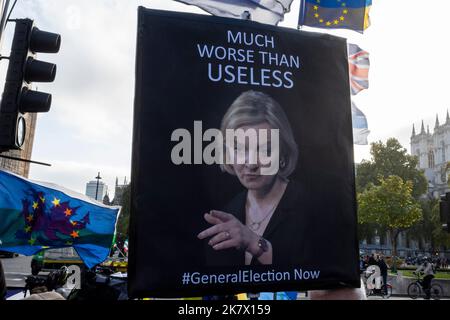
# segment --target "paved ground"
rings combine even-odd
[[[0,259],[2,263],[4,269],[7,285],[9,287],[25,287],[25,278],[31,274],[31,261],[32,257],[20,256],[15,258],[2,258]]]
[[[387,300],[385,301],[394,300],[411,300],[409,301],[413,300],[409,298],[410,297],[396,296],[392,296],[388,299],[384,299],[381,297],[374,296],[370,296],[369,298],[368,296],[368,300]],[[419,298],[414,301],[427,301],[422,298]],[[450,300],[450,299],[446,298],[444,299],[440,299],[443,300]]]
[[[20,256],[15,258],[0,258],[4,269],[7,283],[7,286],[11,288],[23,288],[25,285],[25,278],[31,274],[31,257]],[[369,296],[367,300],[383,300],[387,301],[394,300],[412,300],[408,297],[393,296],[388,299],[384,299],[380,296]],[[310,299],[303,293],[299,293],[298,298],[300,300],[305,300]],[[423,297],[416,300],[419,301],[424,301]],[[446,298],[441,300],[450,300],[450,299]]]

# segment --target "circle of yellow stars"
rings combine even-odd
[[[26,218],[26,219],[29,224],[25,226],[24,230],[26,233],[30,233],[33,231],[32,228],[31,224],[34,219],[34,213],[30,213]],[[54,200],[50,203],[52,203],[54,207],[60,206],[60,199],[55,198],[54,196]],[[72,209],[67,208],[64,212],[65,216],[69,217],[73,214]],[[79,231],[77,231],[73,230],[70,236],[74,239],[79,237]],[[39,205],[39,203],[34,201],[32,205],[32,207],[34,211],[38,209]],[[36,239],[32,237],[28,240],[28,244],[33,245],[35,243]],[[39,199],[40,200],[42,205],[44,204],[46,199],[45,198],[40,196]],[[78,223],[75,221],[70,220],[71,224],[75,227]],[[67,245],[71,245],[74,243],[71,241],[67,241],[66,243]]]
[[[24,229],[25,233],[29,233],[31,234],[33,232],[32,223],[34,219],[34,212],[30,213],[25,217],[28,224],[27,224]],[[39,206],[39,202],[33,201],[32,207],[35,212],[37,210]],[[34,245],[36,238],[33,238],[32,235],[28,241],[28,242],[30,245]],[[41,196],[39,196],[39,199],[42,205],[45,203],[45,198]]]
[[[318,12],[319,8],[319,6],[314,4],[313,9],[314,12],[313,17],[317,19],[319,23],[324,24],[328,27],[335,26],[336,26],[345,21],[345,18],[348,13],[348,9],[346,7],[346,3],[342,2],[341,5],[343,8],[341,12],[342,15],[333,20],[329,20],[325,21],[326,20],[322,18]],[[321,0],[316,0],[316,4],[320,4]],[[342,0],[337,0],[337,2],[341,2]]]

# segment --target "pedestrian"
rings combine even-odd
[[[435,264],[434,262],[436,270],[440,269],[441,267],[441,260],[440,258],[436,258],[435,260]]]
[[[383,256],[379,256],[378,262],[377,264],[380,269],[381,275],[383,280],[383,284],[382,288],[384,289],[386,295],[387,293],[387,281],[388,271],[388,267],[385,261]]]
[[[364,265],[366,270],[369,265],[369,261],[370,259],[369,255],[366,255],[364,259]]]
[[[359,264],[360,274],[362,274],[366,268],[364,256],[361,256],[360,259]]]
[[[375,257],[375,253],[373,253],[370,257],[368,261],[368,262],[369,267],[371,265],[377,265],[377,262]]]

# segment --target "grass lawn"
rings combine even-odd
[[[450,272],[438,272],[435,274],[435,278],[438,279],[445,279],[450,280]],[[407,270],[398,270],[403,273],[401,274],[405,277],[415,278],[415,276],[413,273],[413,271]],[[396,274],[389,272],[389,275],[394,276],[396,276]]]

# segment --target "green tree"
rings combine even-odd
[[[443,230],[441,219],[440,221],[439,199],[430,196],[424,199],[421,199],[420,203],[423,213],[423,219],[417,224],[407,231],[407,238],[415,240],[419,242],[419,249],[425,249],[425,243],[429,243],[433,252],[437,252],[442,247],[446,248],[450,247],[450,234]],[[445,169],[446,174],[450,169],[450,162],[447,162]],[[449,183],[450,179],[448,179]]]
[[[408,232],[408,238],[413,239],[419,242],[419,249],[425,249],[425,243],[430,243],[432,251],[435,251],[437,245],[436,240],[433,236],[434,230],[438,227],[440,227],[439,218],[439,211],[435,211],[439,209],[439,204],[438,199],[432,198],[428,198],[420,201],[421,206],[423,214],[423,219],[417,224],[412,227]],[[436,213],[438,217],[436,221]]]
[[[434,244],[431,236],[434,228],[432,220],[432,214],[434,206],[437,204],[437,200],[432,198],[423,199],[419,202],[422,209],[422,220],[418,223],[409,229],[406,234],[408,240],[416,240],[421,250],[425,249],[425,243],[430,243],[432,248],[434,248]]]
[[[409,180],[404,182],[402,178],[398,176],[392,175],[385,178],[379,177],[378,185],[370,184],[362,193],[358,194],[359,213],[358,218],[359,223],[374,223],[386,229],[390,237],[393,250],[394,261],[393,267],[396,271],[397,240],[399,233],[409,228],[422,219],[422,210],[419,204],[414,198],[412,194],[413,188],[413,183]]]
[[[431,217],[431,222],[433,226],[431,238],[435,247],[432,247],[436,250],[440,247],[449,248],[450,246],[450,235],[447,231],[442,228],[442,222],[440,219],[440,215],[439,204],[437,201],[437,204],[433,207]]]
[[[371,239],[373,239],[376,235],[377,225],[373,223],[363,223],[365,224],[359,223],[358,226],[358,238],[361,239],[366,239],[368,242],[368,244],[371,244]]]
[[[441,246],[449,247],[450,243],[450,234],[443,230],[441,219],[440,221],[439,199],[433,198],[429,198],[421,201],[421,205],[423,213],[423,219],[419,223],[409,230],[411,237],[416,240],[425,242],[430,243],[432,252],[437,252]]]
[[[384,143],[380,141],[371,144],[371,160],[364,160],[358,165],[356,179],[357,192],[363,192],[370,184],[379,185],[379,176],[386,178],[391,175],[399,176],[404,181],[412,181],[412,194],[415,200],[427,192],[427,180],[422,170],[417,169],[418,163],[417,157],[408,154],[406,149],[402,147],[398,140],[394,138],[390,138]]]
[[[131,184],[129,184],[124,189],[120,205],[122,206],[119,218],[117,224],[117,232],[122,235],[124,239],[128,238],[129,223],[130,211],[130,207],[131,203],[130,200],[131,188]]]
[[[417,169],[418,159],[414,156],[408,155],[407,152],[395,138],[390,138],[384,143],[380,141],[371,144],[371,159],[362,161],[357,167],[356,182],[356,187],[359,194],[371,185],[379,185],[380,182],[379,177],[386,178],[391,175],[395,175],[400,177],[405,181],[411,181],[413,185],[413,189],[412,194],[416,200],[427,191],[427,181],[422,170]],[[360,225],[359,232],[360,239],[366,239],[370,241],[374,234],[384,235],[384,227],[376,223],[365,223]]]

